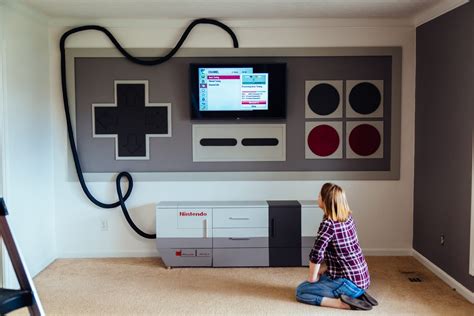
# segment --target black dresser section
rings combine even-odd
[[[301,204],[297,201],[282,201],[267,201],[269,206],[269,265],[272,267],[294,267],[301,266],[301,218]]]

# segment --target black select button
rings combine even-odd
[[[275,138],[244,138],[242,141],[242,145],[245,146],[276,146],[279,144],[279,140]]]

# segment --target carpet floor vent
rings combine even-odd
[[[419,273],[416,271],[406,271],[400,270],[399,272],[405,276],[411,282],[422,282],[422,280]]]

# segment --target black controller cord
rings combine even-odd
[[[150,239],[155,239],[157,234],[150,234],[143,232],[140,228],[136,226],[129,214],[125,201],[130,197],[133,187],[133,180],[131,174],[126,171],[120,172],[116,178],[116,188],[118,201],[111,203],[105,203],[101,202],[94,197],[89,190],[85,181],[76,146],[71,121],[69,104],[67,90],[65,44],[66,39],[73,34],[84,31],[93,30],[103,32],[126,59],[136,64],[148,66],[152,66],[161,64],[173,57],[180,48],[193,28],[199,24],[209,24],[217,26],[225,30],[231,36],[234,49],[239,47],[237,38],[233,31],[226,25],[216,20],[203,18],[194,20],[185,30],[175,47],[169,53],[162,57],[158,57],[151,59],[143,59],[135,57],[130,54],[123,48],[110,31],[103,27],[95,25],[87,25],[74,28],[64,33],[61,37],[60,41],[61,63],[61,79],[64,107],[66,118],[68,137],[76,171],[82,190],[92,203],[102,208],[109,209],[120,206],[128,223],[136,233],[145,238]],[[122,194],[121,181],[124,177],[127,179],[128,187],[125,195]]]

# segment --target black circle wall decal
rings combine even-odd
[[[365,115],[370,114],[376,111],[380,105],[381,101],[381,94],[378,88],[374,84],[367,82],[363,82],[354,86],[351,91],[349,95],[349,102],[353,110],[360,114],[364,114]]]
[[[337,108],[339,104],[340,100],[339,93],[336,88],[329,84],[325,83],[320,83],[322,84],[318,84],[311,89],[308,95],[307,100],[309,106],[313,112],[319,115],[328,115],[334,112]]]

